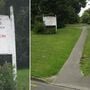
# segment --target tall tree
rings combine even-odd
[[[84,23],[90,24],[90,9],[89,9],[85,11],[81,18],[81,22]]]
[[[71,22],[76,22],[77,21],[78,15],[77,16],[78,12],[79,14],[80,8],[85,6],[86,2],[85,1],[87,0],[32,0],[31,4],[32,6],[32,15],[33,19],[32,17],[33,21],[35,20],[33,18],[37,15],[47,14],[50,15],[48,14],[53,15],[57,15],[58,20],[58,24],[67,23],[69,23],[71,20],[73,21]],[[77,20],[73,20],[72,19],[74,18],[75,19]],[[71,14],[71,19],[70,17]],[[73,15],[73,18],[72,17]]]

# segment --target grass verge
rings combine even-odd
[[[81,32],[80,27],[81,26],[71,25],[70,25],[62,29],[58,29],[58,30],[57,34],[44,35],[36,34],[32,33],[31,38],[32,41],[31,46],[31,50],[32,48],[31,53],[32,51],[31,56],[32,54],[31,60],[32,58],[31,67],[32,65],[31,72],[32,76],[41,78],[42,77],[49,77],[56,74],[61,68],[67,59],[70,54],[71,51],[79,37]]]
[[[18,81],[17,80],[18,90],[29,90],[29,70],[27,69],[21,69],[23,70],[18,70],[17,76],[18,75],[17,79]]]
[[[81,59],[81,69],[85,76],[90,75],[90,26],[88,29],[88,34],[87,38],[84,49],[82,58]]]

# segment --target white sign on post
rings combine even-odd
[[[57,30],[57,20],[56,16],[43,16],[43,21],[45,26],[55,26],[56,28],[56,32]]]
[[[10,16],[0,15],[0,54],[11,54],[12,49],[11,51],[11,44],[10,46],[11,40],[11,34],[10,36],[11,29],[11,25],[9,17]]]
[[[14,20],[13,9],[11,5],[10,10],[10,19],[9,16],[5,15],[0,15],[0,54],[4,54],[2,55],[7,54],[11,54],[12,56],[12,64],[14,67],[13,72],[15,76],[14,79],[15,81],[16,77],[17,70],[16,63],[16,49],[15,45],[16,47],[15,42],[15,29],[14,25],[15,27],[14,22]]]

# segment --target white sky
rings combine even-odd
[[[85,10],[89,9],[90,7],[90,0],[86,0],[87,3],[85,8],[81,8],[81,10],[79,14],[80,18],[81,17]]]

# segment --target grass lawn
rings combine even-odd
[[[86,77],[86,75],[90,75],[90,28],[89,26],[88,32],[88,36],[86,41],[84,50],[83,55],[81,61],[81,69]]]
[[[56,74],[61,68],[67,59],[70,54],[71,51],[79,37],[81,32],[80,26],[78,25],[79,26],[75,25],[70,25],[62,29],[58,29],[58,30],[57,34],[47,35],[34,34],[32,31],[31,40],[32,40],[31,47],[32,51],[31,49],[31,57],[32,55],[31,60],[32,58],[31,64],[32,68],[31,69],[32,76],[39,77],[49,77]]]
[[[18,75],[17,79],[18,81],[17,86],[18,84],[18,90],[29,90],[29,70],[27,69],[21,69],[23,70],[18,70],[17,76]]]

